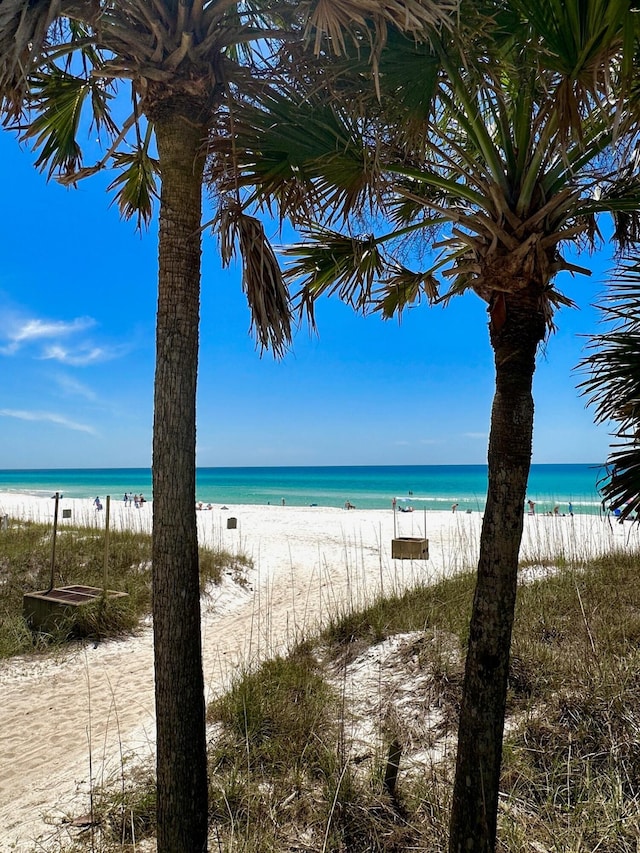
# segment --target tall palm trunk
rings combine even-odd
[[[199,853],[207,850],[207,778],[204,693],[202,662],[197,531],[195,509],[195,422],[200,288],[202,160],[203,127],[164,107],[160,115],[154,115],[162,184],[159,244],[159,288],[157,321],[153,453],[153,606],[157,735],[158,853]]]
[[[475,595],[471,620],[459,727],[457,761],[450,828],[449,853],[491,853],[495,847],[499,784],[511,638],[516,598],[518,557],[522,534],[524,505],[532,451],[533,411],[532,385],[537,347],[544,335],[545,327],[537,296],[531,291],[506,296],[506,319],[499,330],[492,322],[491,341],[495,354],[496,388],[492,411],[488,459],[488,493],[482,529]]]

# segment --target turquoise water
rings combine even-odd
[[[390,508],[392,497],[412,497],[413,505],[430,509],[448,509],[457,502],[460,510],[483,510],[487,486],[487,470],[485,465],[443,466],[381,466],[218,468],[199,468],[197,474],[197,500],[218,504],[280,504],[284,500],[287,505],[302,506],[316,505],[342,507],[347,500],[362,509]],[[144,494],[147,499],[152,499],[151,470],[142,468],[108,469],[62,469],[0,470],[0,490],[49,496],[58,490],[71,498],[92,498],[97,495],[121,498],[125,491]],[[577,464],[565,465],[532,465],[527,497],[535,501],[537,512],[551,511],[556,504],[565,513],[570,500],[576,513],[598,513],[601,507],[596,484],[605,471],[602,465]]]

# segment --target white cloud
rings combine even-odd
[[[484,432],[469,432],[463,434],[463,437],[473,439],[481,439],[485,440],[488,438],[488,434]]]
[[[71,366],[84,366],[116,357],[116,352],[105,348],[96,346],[92,347],[80,347],[75,350],[68,349],[58,344],[47,346],[40,358],[47,360],[55,360]]]
[[[82,331],[95,325],[95,321],[87,317],[77,318],[70,322],[60,321],[45,321],[37,319],[30,320],[23,324],[13,335],[13,340],[21,341],[42,338],[48,338],[66,336],[77,332]]]
[[[88,386],[80,382],[73,377],[60,373],[53,376],[54,381],[58,384],[59,388],[66,394],[72,396],[81,397],[89,401],[94,402],[98,401],[98,395]]]
[[[5,409],[0,409],[0,416],[8,417],[28,421],[42,421],[49,422],[77,431],[86,432],[93,435],[97,435],[97,431],[91,426],[75,422],[59,414],[48,412]]]
[[[22,346],[31,342],[46,339],[55,339],[72,335],[82,332],[95,325],[95,321],[88,317],[81,317],[70,321],[49,321],[36,318],[21,321],[16,320],[9,329],[5,331],[5,335],[9,342],[4,346],[0,348],[0,352],[9,355],[14,354]]]
[[[68,321],[60,321],[35,318],[24,319],[12,311],[0,316],[0,341],[3,337],[6,343],[0,346],[0,355],[14,356],[21,349],[31,347],[31,356],[43,360],[51,360],[73,367],[82,367],[123,357],[130,351],[130,344],[109,345],[107,346],[96,343],[83,334],[97,324],[92,317],[78,317]]]

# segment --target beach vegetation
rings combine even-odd
[[[121,849],[133,848],[144,839],[154,837],[157,829],[156,816],[157,802],[155,776],[150,768],[141,765],[127,769],[126,775],[122,775],[119,787],[108,792],[100,788],[92,805],[92,815],[106,844]]]
[[[208,708],[210,788],[210,844],[223,853],[304,849],[318,853],[363,853],[416,850],[439,852],[446,848],[455,769],[456,734],[461,704],[468,617],[473,604],[474,574],[470,573],[380,600],[357,612],[345,612],[317,636],[300,641],[289,653],[237,671],[228,690],[214,698]],[[497,850],[509,853],[610,850],[619,853],[636,853],[640,822],[637,804],[640,798],[640,690],[637,682],[640,630],[640,587],[635,581],[638,554],[615,554],[568,564],[549,575],[521,583],[515,617],[506,709],[506,728],[497,819]],[[140,786],[119,779],[94,794],[97,851],[130,850],[155,828],[144,807],[152,796],[151,779],[138,767],[130,775]]]
[[[7,527],[0,535],[0,658],[48,650],[73,640],[88,639],[95,641],[124,636],[136,632],[150,614],[152,593],[151,536],[143,532],[129,529],[110,530],[107,581],[109,589],[127,593],[126,597],[113,599],[99,597],[94,604],[76,608],[77,612],[59,621],[46,632],[32,631],[23,616],[23,596],[27,593],[46,590],[51,584],[52,525],[20,520],[9,519]],[[79,584],[100,589],[104,586],[104,531],[91,526],[66,526],[57,532],[53,581],[56,587]],[[243,576],[250,562],[244,555],[199,547],[200,584],[203,592],[209,584],[219,584],[226,572],[235,577]]]
[[[268,766],[269,770],[284,774],[297,769],[301,762],[320,771],[327,738],[335,737],[328,711],[332,699],[310,644],[302,644],[286,657],[278,656],[263,663],[257,671],[241,671],[237,673],[230,689],[209,705],[207,718],[210,723],[219,723],[226,736],[219,739],[211,761],[225,767],[239,749],[247,749],[251,766],[261,772]],[[319,732],[326,728],[326,738],[321,738],[315,744],[311,733]]]
[[[418,630],[428,631],[434,626],[460,638],[460,651],[464,648],[467,635],[474,584],[473,574],[466,571],[452,577],[443,579],[433,586],[418,586],[406,591],[377,599],[366,608],[342,614],[338,613],[331,615],[323,633],[331,648],[338,654],[352,657],[360,653],[363,648],[384,640],[393,635]]]
[[[370,51],[366,33],[353,45],[346,61],[328,48],[315,65],[304,62],[293,45],[288,56],[293,66],[285,86],[274,87],[234,119],[235,138],[220,139],[220,166],[251,189],[249,202],[291,217],[302,229],[304,240],[285,250],[302,311],[314,325],[317,299],[333,294],[363,313],[375,311],[390,319],[421,302],[442,304],[470,291],[486,303],[496,379],[488,451],[488,486],[473,608],[469,627],[449,849],[485,852],[494,850],[511,635],[516,604],[516,581],[533,436],[533,378],[538,352],[554,328],[557,311],[574,303],[562,292],[562,274],[589,274],[578,255],[601,245],[600,216],[612,215],[619,245],[639,240],[640,189],[635,168],[637,113],[633,70],[640,20],[630,1],[484,2],[461,2],[457,28],[427,28],[409,35],[390,28],[383,51]]]

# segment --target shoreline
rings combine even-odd
[[[293,507],[314,506],[344,507],[348,501],[361,509],[389,509],[393,498],[412,499],[430,511],[446,511],[456,502],[461,510],[484,511],[488,483],[486,464],[471,465],[377,466],[298,466],[197,468],[195,500],[203,503],[265,506],[285,504]],[[17,494],[24,493],[34,497],[49,497],[56,491],[77,499],[85,499],[110,494],[113,501],[121,500],[125,492],[142,493],[149,499],[153,498],[150,468],[112,468],[108,469],[20,469],[0,471],[0,492]],[[533,499],[541,510],[551,511],[557,505],[565,512],[571,500],[576,512],[594,514],[601,513],[601,502],[596,483],[603,467],[590,464],[535,465],[531,468],[527,498]]]
[[[482,513],[412,512],[396,518],[398,536],[423,535],[426,516],[429,561],[391,559],[394,519],[392,510],[374,510],[230,504],[197,513],[199,542],[249,556],[254,564],[243,587],[228,579],[202,597],[203,663],[207,701],[226,688],[237,669],[280,652],[339,613],[370,603],[379,593],[399,592],[417,583],[430,583],[474,565],[477,559]],[[25,853],[34,849],[58,850],[60,837],[70,841],[67,817],[87,813],[90,786],[118,777],[123,763],[154,755],[153,633],[149,621],[138,634],[127,639],[80,646],[40,656],[0,661],[0,682],[4,700],[0,705],[0,753],[4,758],[0,781],[0,849]],[[526,570],[530,578],[552,569],[544,565],[544,557],[562,555],[569,563],[616,549],[639,548],[639,525],[611,523],[596,516],[553,517],[540,515],[524,517],[522,556],[535,565]],[[0,493],[0,512],[30,520],[51,521],[54,502],[50,499]],[[151,532],[151,503],[140,510],[117,501],[111,506],[113,524]],[[72,509],[71,524],[104,525],[104,512],[96,512],[89,499],[64,498],[61,507]],[[233,516],[238,524],[232,530],[226,524]],[[89,756],[93,775],[89,779]]]

